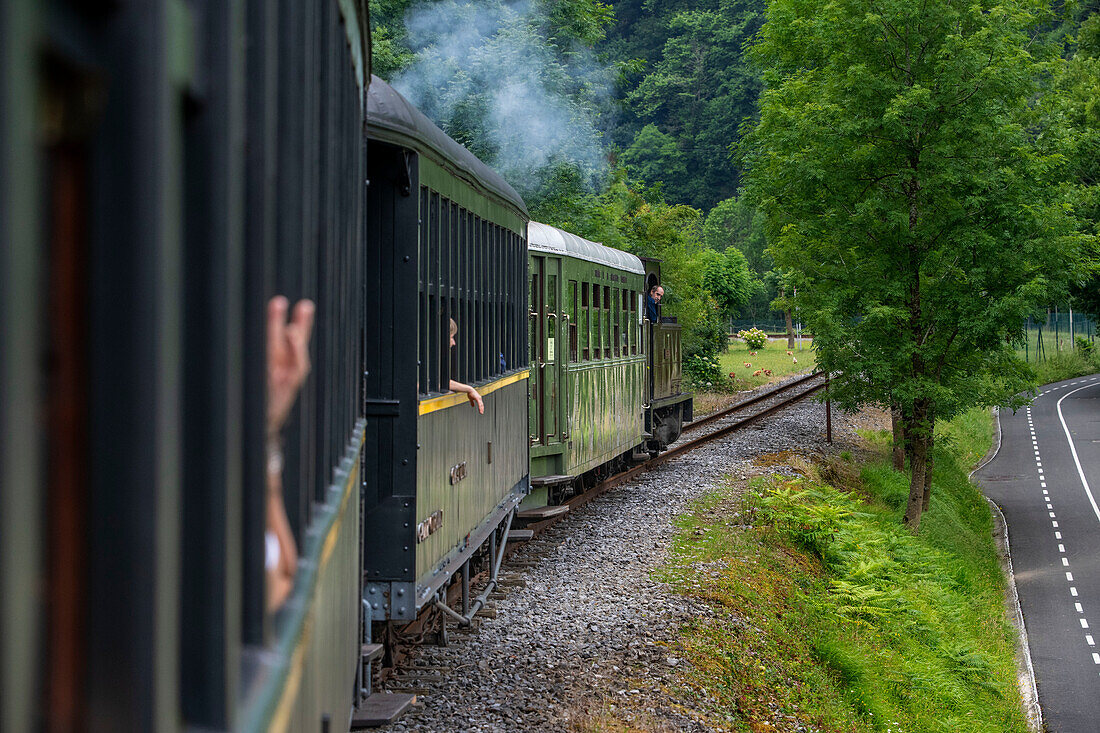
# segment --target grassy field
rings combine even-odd
[[[740,340],[732,341],[727,351],[719,356],[721,374],[732,375],[730,388],[722,391],[695,388],[695,414],[700,417],[730,405],[739,399],[738,392],[749,390],[780,380],[794,373],[807,372],[815,367],[815,355],[808,340],[803,340],[801,350],[793,349],[791,355],[787,355],[786,339],[770,341],[764,349],[753,351]],[[766,374],[763,370],[770,370],[772,374]],[[760,374],[753,376],[758,369]],[[745,367],[746,362],[752,367]]]
[[[707,713],[709,727],[745,731],[953,731],[1010,733],[1027,731],[1015,679],[1014,632],[1006,621],[1003,603],[1004,584],[991,534],[991,515],[979,492],[968,482],[967,470],[990,445],[991,425],[988,414],[978,410],[946,425],[938,435],[932,506],[922,521],[920,535],[914,536],[901,526],[908,480],[889,466],[884,432],[867,436],[870,461],[845,453],[823,465],[801,464],[805,476],[758,479],[743,497],[730,487],[708,496],[680,521],[672,558],[661,578],[710,609],[682,629],[678,653],[691,662],[682,678],[688,695]]]

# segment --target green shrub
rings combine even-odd
[[[768,339],[766,333],[755,327],[747,330],[743,330],[737,333],[737,336],[742,339],[750,348],[758,350],[765,347]]]
[[[1094,349],[1094,343],[1086,337],[1080,336],[1075,336],[1075,348],[1087,356],[1092,356]]]
[[[730,380],[723,372],[719,360],[715,357],[699,354],[692,354],[684,357],[683,364],[683,371],[687,378],[689,388],[696,391],[721,391],[729,388]]]

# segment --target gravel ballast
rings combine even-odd
[[[673,519],[687,510],[691,501],[718,487],[728,475],[740,481],[763,471],[752,464],[763,455],[785,452],[811,456],[825,450],[825,406],[811,398],[655,469],[591,501],[523,547],[502,568],[503,591],[492,602],[494,617],[480,617],[470,629],[449,628],[449,646],[421,645],[399,676],[387,681],[384,689],[415,692],[419,698],[413,709],[386,731],[549,731],[577,729],[578,718],[597,719],[603,710],[626,722],[637,721],[652,730],[703,731],[688,702],[669,699],[666,686],[684,663],[669,651],[680,625],[695,614],[710,613],[653,579],[653,572],[664,563],[674,534]],[[852,417],[833,411],[834,451],[856,443]],[[765,470],[784,470],[779,464]]]

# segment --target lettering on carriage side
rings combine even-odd
[[[436,510],[426,519],[418,523],[416,535],[418,544],[424,541],[442,526],[443,516],[441,510]]]
[[[467,472],[467,463],[464,461],[450,468],[450,484],[454,485],[466,478]]]

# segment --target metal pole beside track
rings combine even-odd
[[[825,403],[826,407],[826,442],[830,445],[832,442],[831,408],[831,400],[829,396],[830,384],[829,386],[830,378],[827,372],[824,379],[825,385],[826,399]]]

